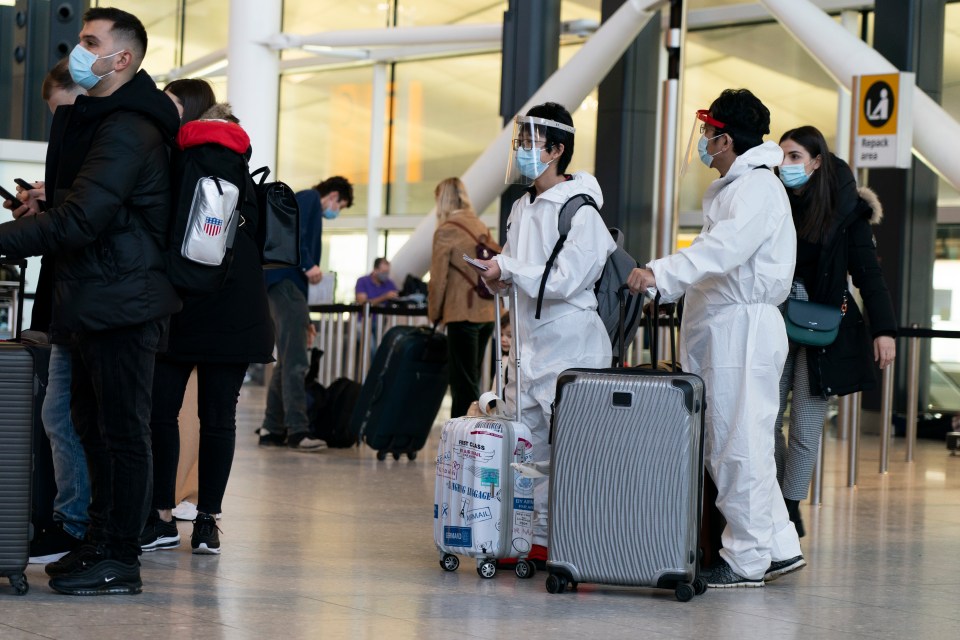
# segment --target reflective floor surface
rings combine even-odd
[[[504,571],[491,580],[481,580],[466,559],[457,573],[442,572],[432,540],[433,453],[438,427],[417,461],[377,461],[375,451],[365,448],[311,454],[257,447],[253,433],[263,412],[263,388],[251,387],[243,390],[238,427],[237,455],[221,519],[223,555],[194,557],[189,551],[190,523],[180,523],[182,547],[142,556],[144,591],[141,595],[84,598],[56,595],[49,589],[41,566],[29,567],[30,593],[16,598],[4,580],[0,585],[0,640],[70,639],[93,640],[308,638],[629,638],[779,639],[784,638],[960,638],[960,457],[950,457],[941,442],[920,441],[915,464],[904,463],[904,442],[892,443],[890,473],[878,475],[879,443],[877,437],[863,437],[858,488],[847,488],[846,444],[828,436],[822,508],[803,505],[808,534],[802,541],[809,567],[759,589],[712,590],[688,603],[678,603],[672,592],[582,585],[577,593],[547,594],[542,573],[525,582]]]

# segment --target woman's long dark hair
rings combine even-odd
[[[793,210],[793,216],[798,237],[810,242],[823,243],[826,239],[835,217],[835,169],[831,154],[822,133],[816,128],[808,125],[790,130],[783,134],[780,141],[791,140],[803,147],[810,154],[811,160],[820,157],[821,161],[820,167],[811,175],[807,183],[797,191],[788,189]]]
[[[198,119],[217,102],[212,86],[206,80],[187,78],[172,81],[163,89],[177,96],[183,107],[182,125]]]

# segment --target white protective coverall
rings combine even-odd
[[[564,370],[575,367],[598,368],[610,366],[612,355],[610,340],[597,310],[597,300],[593,290],[607,258],[617,247],[598,212],[591,207],[581,207],[573,217],[571,229],[547,279],[540,319],[535,319],[537,297],[545,265],[559,236],[558,215],[563,204],[575,194],[588,193],[601,207],[603,202],[599,184],[592,175],[579,171],[571,179],[556,185],[533,199],[527,193],[515,202],[507,222],[507,236],[503,251],[496,259],[502,271],[501,279],[513,284],[518,289],[518,308],[513,314],[513,331],[521,346],[520,399],[523,421],[532,431],[534,461],[550,460],[549,427],[557,377]],[[535,511],[542,516],[535,522],[533,544],[547,545],[546,515],[548,499],[548,478],[537,478],[534,487]],[[516,381],[512,380],[505,391],[508,413],[516,409]],[[515,361],[516,339],[510,353],[510,365]]]
[[[776,476],[773,429],[779,406],[779,383],[788,347],[783,319],[777,307],[788,296],[796,259],[796,236],[785,188],[771,170],[756,167],[780,166],[784,155],[778,145],[768,141],[738,156],[726,175],[710,184],[703,197],[704,227],[690,247],[646,265],[654,272],[657,288],[665,300],[675,300],[685,294],[680,355],[682,370],[700,375],[705,381],[706,411],[705,460],[718,489],[717,505],[727,522],[722,537],[721,555],[736,573],[748,579],[761,579],[771,562],[801,555],[798,535],[788,516]]]

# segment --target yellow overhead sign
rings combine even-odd
[[[895,135],[897,131],[897,110],[899,106],[900,96],[899,85],[900,77],[899,73],[878,75],[865,75],[860,77],[859,94],[859,125],[858,130],[861,135]]]
[[[852,113],[851,164],[857,168],[909,168],[911,164],[911,151],[913,131],[912,115],[912,103],[915,80],[913,72],[854,76],[851,106]]]

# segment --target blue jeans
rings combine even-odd
[[[152,495],[152,459],[150,423],[155,356],[164,326],[162,321],[151,321],[142,324],[114,329],[79,333],[72,351],[73,378],[71,387],[73,420],[86,454],[91,483],[90,524],[87,538],[91,543],[102,547],[108,556],[126,562],[135,562],[140,552],[139,537],[146,519]]]
[[[305,377],[309,367],[307,352],[307,331],[309,323],[309,312],[304,295],[292,281],[285,279],[272,286],[268,291],[269,308],[274,324],[277,348],[277,359],[267,395],[263,427],[272,434],[292,436],[308,432],[308,421],[306,409]]]
[[[88,509],[90,501],[90,483],[85,454],[70,414],[72,368],[70,350],[67,346],[53,344],[50,355],[47,392],[42,407],[42,421],[51,445],[54,473],[57,490],[54,506],[54,520],[60,523],[66,532],[79,539],[84,538],[89,522]]]

